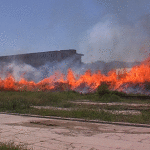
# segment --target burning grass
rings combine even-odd
[[[33,81],[28,81],[23,78],[20,79],[20,81],[16,81],[12,75],[10,73],[4,80],[0,79],[0,90],[3,91],[55,91],[71,91],[69,90],[76,91],[82,93],[91,93],[96,91],[99,86],[103,85],[103,83],[107,83],[109,86],[109,90],[116,91],[122,91],[126,93],[139,93],[143,94],[150,95],[150,69],[149,64],[141,64],[140,66],[136,66],[131,69],[129,73],[125,72],[122,74],[117,75],[115,71],[110,71],[107,75],[101,74],[101,71],[97,71],[96,73],[92,73],[89,69],[82,75],[75,74],[71,69],[68,69],[67,75],[65,76],[66,75],[59,73],[60,74],[53,73],[55,74],[51,76],[42,80],[37,83]]]

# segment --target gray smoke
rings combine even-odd
[[[0,69],[0,77],[2,80],[6,78],[8,75],[8,73],[12,73],[10,74],[16,79],[14,80],[19,81],[23,78],[24,78],[29,81],[33,81],[37,83],[45,78],[49,78],[50,77],[53,81],[57,81],[61,76],[61,74],[64,74],[65,79],[66,79],[69,67],[73,72],[76,79],[78,79],[79,76],[83,74],[88,70],[92,71],[90,72],[92,73],[96,73],[99,69],[101,72],[101,73],[106,75],[110,70],[125,67],[129,68],[136,65],[140,65],[140,62],[130,63],[125,62],[113,61],[109,63],[103,62],[104,61],[99,61],[92,63],[85,64],[85,63],[74,62],[74,56],[72,57],[70,57],[60,62],[47,62],[47,63],[36,68],[28,64],[22,63],[20,63],[16,61],[12,61],[11,63],[1,62]]]
[[[67,75],[68,69],[71,68],[75,74],[80,74],[85,72],[86,70],[85,65],[80,65],[79,63],[75,63],[74,60],[75,60],[74,58],[75,56],[72,57],[70,57],[60,62],[47,62],[46,64],[39,66],[41,67],[36,68],[28,64],[22,63],[16,62],[18,61],[12,61],[11,63],[1,62],[0,67],[0,77],[2,80],[6,78],[9,74],[9,73],[14,77],[16,81],[20,81],[22,79],[20,78],[25,78],[26,80],[31,81],[38,82],[45,78],[51,77],[51,79],[57,81],[60,77],[62,72],[66,77]],[[84,71],[83,69],[82,67],[84,67]],[[55,74],[56,72],[57,76]]]
[[[133,25],[121,24],[110,15],[105,16],[103,19],[86,32],[84,37],[81,38],[80,47],[80,53],[84,53],[84,57],[83,57],[82,61],[88,63],[94,62],[99,60],[102,61],[108,62],[113,61],[123,61],[128,62],[141,61],[145,59],[148,56],[150,44],[149,45],[150,37],[150,15],[148,14],[141,17],[140,20],[136,21]]]

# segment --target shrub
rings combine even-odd
[[[110,94],[112,92],[109,91],[107,83],[103,83],[98,87],[97,91],[99,96],[102,96],[106,94]]]
[[[125,96],[126,94],[122,92],[116,91],[110,91],[108,87],[110,86],[106,83],[104,82],[98,87],[97,92],[100,98],[100,101],[105,101],[114,102],[112,101],[116,102],[114,101],[120,101],[121,99],[120,98],[121,96]]]

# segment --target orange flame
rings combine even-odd
[[[38,91],[51,90],[57,89],[60,85],[62,90],[70,89],[71,90],[75,90],[79,87],[84,84],[84,86],[90,87],[92,91],[96,90],[99,85],[103,82],[111,83],[110,84],[110,88],[114,90],[121,90],[123,84],[127,84],[129,83],[134,84],[141,83],[150,82],[150,58],[149,58],[143,62],[140,66],[136,66],[131,69],[130,72],[125,72],[121,75],[117,75],[115,71],[110,71],[107,76],[102,74],[100,70],[99,70],[95,73],[92,74],[90,70],[88,70],[82,75],[75,75],[75,73],[70,69],[68,69],[67,77],[68,78],[64,79],[64,74],[57,72],[54,73],[54,75],[44,79],[37,83],[33,81],[28,81],[23,78],[18,82],[16,81],[12,75],[8,75],[8,77],[3,80],[0,77],[0,90],[16,90],[14,91],[23,90],[34,91],[34,90]],[[78,76],[78,78],[75,77]],[[125,87],[128,88],[128,87],[129,86]]]

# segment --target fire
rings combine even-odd
[[[23,78],[19,81],[15,81],[14,77],[10,74],[3,81],[0,77],[0,90],[8,90],[21,91],[19,90],[25,91],[23,90],[31,91],[60,90],[75,90],[80,92],[81,91],[86,88],[88,89],[87,92],[91,92],[96,90],[101,84],[103,82],[109,83],[109,88],[112,90],[120,90],[124,91],[130,87],[134,87],[138,84],[141,88],[142,89],[144,84],[150,82],[150,58],[148,58],[148,59],[141,63],[141,64],[142,65],[133,67],[129,72],[124,71],[122,74],[117,75],[115,71],[111,70],[108,74],[108,75],[101,74],[101,71],[99,70],[95,73],[92,74],[90,70],[87,70],[84,74],[80,75],[75,74],[71,69],[68,69],[68,73],[65,79],[65,75],[59,72],[55,72],[54,75],[44,79],[37,83],[33,81],[28,81]]]

